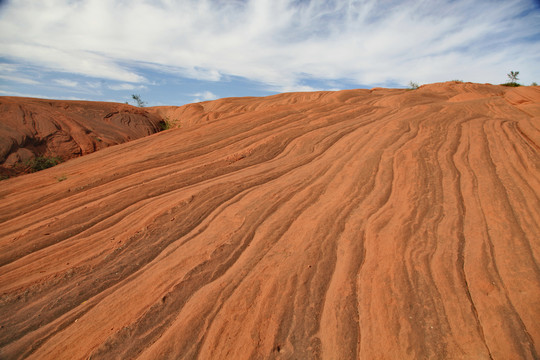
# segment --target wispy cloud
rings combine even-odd
[[[21,67],[15,64],[0,62],[0,79],[6,81],[29,85],[36,85],[40,82],[36,80],[25,74],[21,71]]]
[[[308,79],[343,80],[350,83],[370,85],[407,84],[411,79],[422,83],[460,78],[468,81],[502,82],[508,70],[517,70],[534,80],[540,79],[540,13],[533,0],[436,0],[432,1],[326,0],[266,0],[220,1],[216,0],[146,1],[57,0],[53,1],[13,1],[4,6],[0,15],[0,48],[6,57],[53,70],[134,84],[149,83],[144,69],[163,71],[182,77],[211,81],[225,80],[230,76],[246,78],[277,90],[312,88],[304,83]]]
[[[85,86],[92,89],[99,89],[101,87],[101,83],[96,81],[86,81]]]
[[[11,91],[7,91],[0,89],[0,94],[4,96],[11,96],[26,97],[41,98],[50,99],[48,98],[54,99],[52,98],[58,99],[58,97],[52,97],[45,94],[27,93],[15,92]]]
[[[57,84],[66,87],[77,87],[79,82],[71,80],[67,79],[54,79],[53,81]]]
[[[0,74],[0,79],[1,79],[18,83],[22,84],[35,85],[39,84],[39,82],[35,80],[26,77],[20,76],[16,76]]]
[[[129,90],[144,89],[147,87],[143,85],[136,85],[128,83],[122,83],[120,84],[116,84],[108,85],[108,88],[112,90]]]
[[[203,101],[214,100],[218,98],[218,96],[213,93],[209,91],[205,91],[203,92],[199,92],[191,95],[196,98],[192,101],[195,102],[199,102]]]

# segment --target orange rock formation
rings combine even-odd
[[[0,97],[0,175],[16,175],[28,171],[24,163],[37,156],[58,157],[64,160],[93,152],[99,149],[149,135],[159,131],[161,118],[149,113],[144,109],[134,107],[125,104],[81,101],[66,101],[13,97]]]
[[[179,127],[73,159],[47,170],[0,182],[0,358],[61,359],[258,359],[539,359],[540,349],[540,89],[536,87],[511,88],[451,82],[424,86],[417,90],[382,89],[283,94],[269,97],[224,99],[179,107],[154,108],[149,111],[178,120]]]

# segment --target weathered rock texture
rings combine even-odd
[[[279,359],[539,359],[540,348],[540,87],[508,88],[488,85],[448,83],[427,85],[413,91],[381,89],[285,94],[263,98],[224,99],[176,108],[153,109],[179,118],[181,127],[76,158],[51,169],[0,182],[0,358],[63,359]]]
[[[58,157],[65,160],[96,151],[96,150],[146,136],[154,133],[160,130],[161,118],[143,109],[124,104],[100,102],[48,100],[41,99],[14,97],[0,97],[0,175],[16,175],[28,171],[26,164],[29,160],[37,156]]]

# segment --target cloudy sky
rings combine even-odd
[[[280,92],[381,87],[406,87],[411,80],[421,84],[452,80],[499,84],[507,81],[506,74],[512,70],[520,72],[520,83],[529,85],[533,81],[540,83],[540,1],[524,0],[214,0],[0,0],[0,95],[30,96],[47,98],[100,100],[125,102],[137,93],[150,105],[176,105],[230,96],[262,96]]]

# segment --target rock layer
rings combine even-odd
[[[27,171],[26,164],[28,160],[38,156],[51,157],[58,157],[65,160],[87,154],[103,148],[146,136],[159,131],[161,118],[143,109],[124,104],[100,102],[48,100],[41,99],[14,97],[0,97],[0,175],[16,175]]]
[[[540,88],[511,88],[474,84],[444,83],[424,86],[417,90],[382,89],[283,94],[264,98],[224,99],[176,108],[153,109],[179,117],[181,127],[83,156],[38,173],[2,181],[0,191],[0,357],[42,359],[195,359],[352,359],[538,359],[540,352]]]

